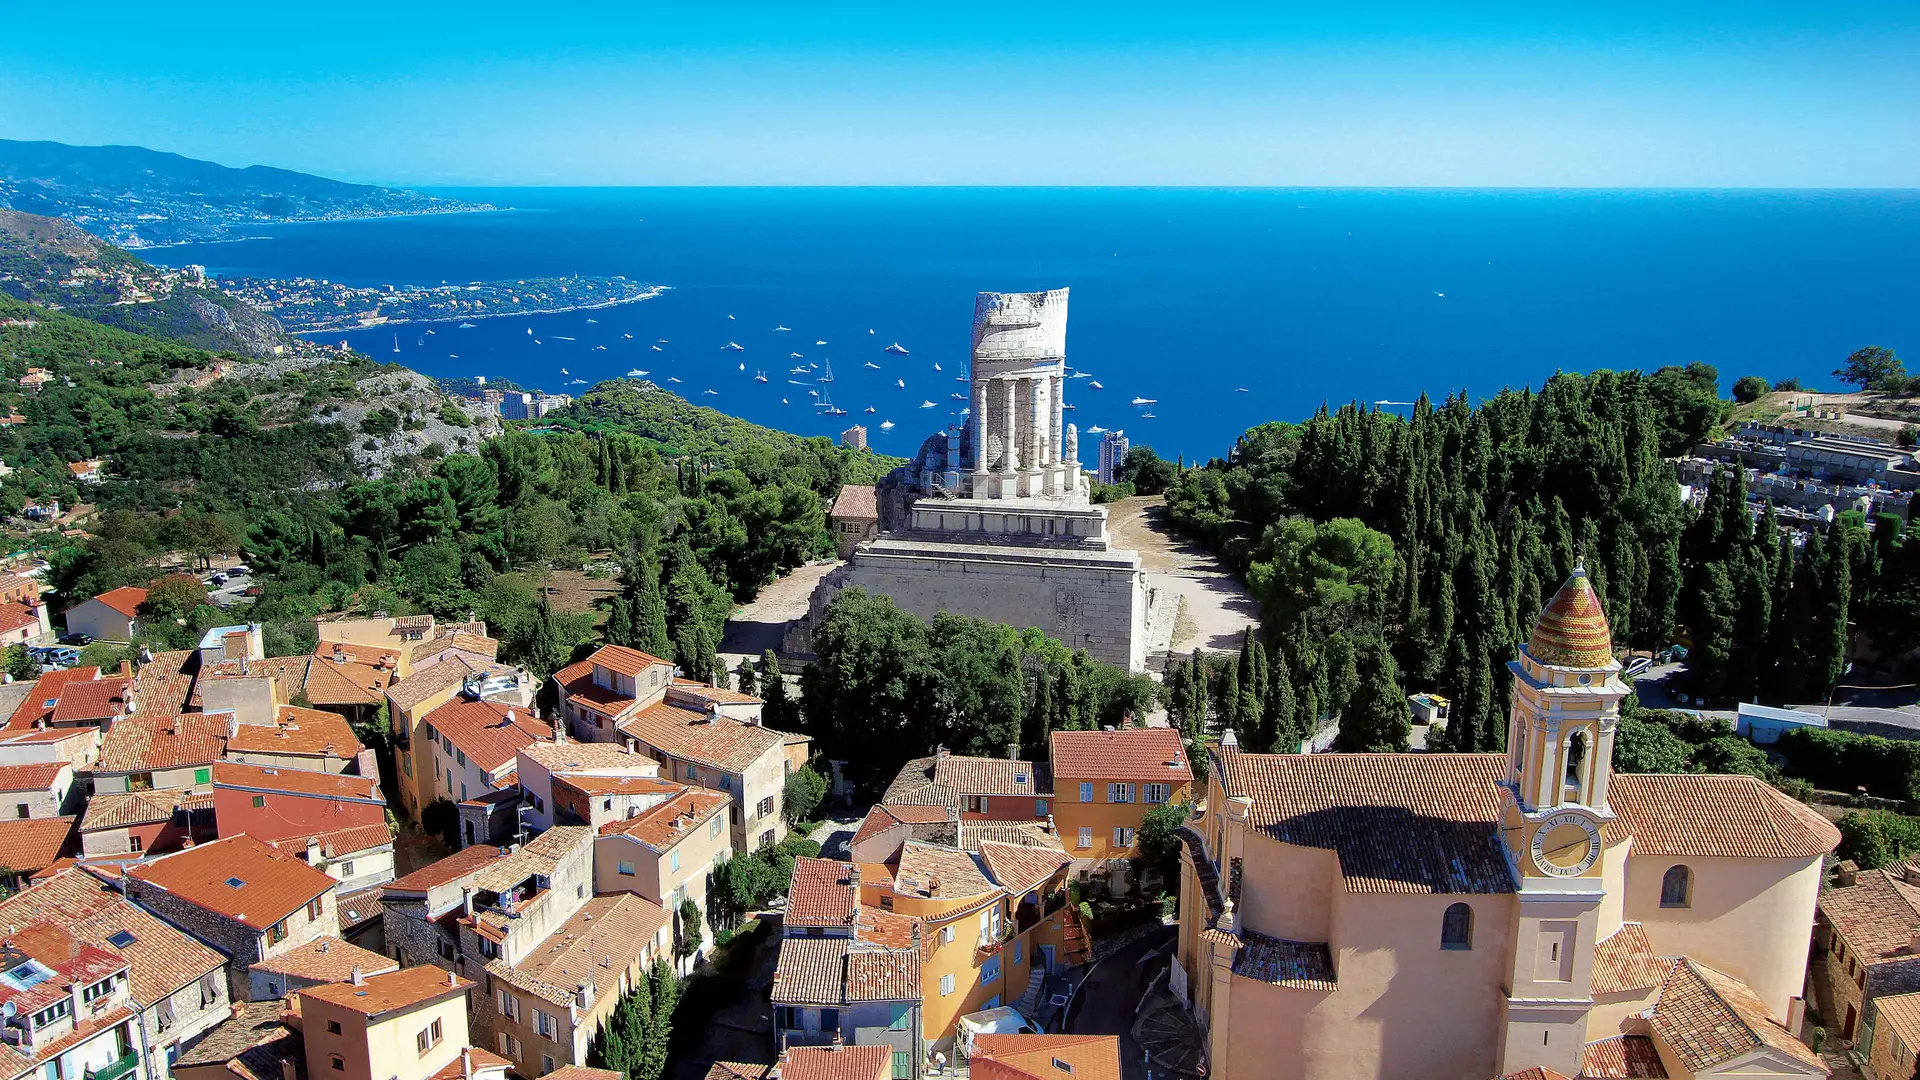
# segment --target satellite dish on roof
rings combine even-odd
[[[8,1001],[0,1005],[0,1014],[9,1020],[16,1016],[18,1011],[17,1006],[13,1001]]]

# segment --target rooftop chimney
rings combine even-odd
[[[457,976],[453,971],[449,970],[446,974],[447,978],[447,986],[452,987],[457,986],[458,982]]]
[[[1857,883],[1858,865],[1852,860],[1843,860],[1838,864],[1836,879],[1837,884],[1841,886],[1852,886]]]
[[[464,916],[470,920],[473,916],[474,912],[473,907],[473,888],[469,886],[463,886],[461,890],[462,896],[462,904]]]
[[[939,895],[941,884],[939,877],[935,874],[929,876],[927,883],[927,892],[929,896]]]
[[[466,1078],[471,1078],[473,1074],[472,1069],[471,1049],[468,1047],[463,1047],[461,1053],[461,1075]]]
[[[351,984],[357,986],[364,985],[365,979],[362,968],[356,965],[351,970],[350,980]]]
[[[1009,760],[1019,760],[1019,746],[1017,741],[1010,741],[1006,744],[1007,752],[1007,756]]]
[[[850,864],[849,879],[851,886],[858,890],[862,882],[860,865],[857,861]]]

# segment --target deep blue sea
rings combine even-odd
[[[830,434],[863,421],[876,448],[904,454],[959,413],[975,292],[1070,287],[1069,364],[1092,375],[1070,385],[1079,427],[1126,428],[1133,440],[1191,460],[1225,452],[1241,429],[1269,419],[1302,419],[1322,402],[1402,400],[1464,388],[1477,397],[1567,371],[1708,361],[1728,382],[1747,373],[1831,383],[1829,372],[1856,346],[1882,343],[1920,361],[1920,192],[1535,191],[1528,190],[856,189],[516,189],[449,192],[514,208],[509,212],[259,228],[262,238],[149,252],[167,264],[200,263],[219,273],[318,277],[363,284],[463,282],[558,274],[620,274],[672,288],[655,300],[598,311],[486,320],[466,331],[449,324],[392,329],[344,334],[360,349],[432,375],[487,375],[559,392],[638,369],[699,403],[804,434]],[[820,416],[790,367],[832,361],[831,396],[850,416]]]

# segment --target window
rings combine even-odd
[[[135,835],[129,835],[129,851],[132,853],[140,853],[143,849],[144,842],[142,837]]]
[[[1049,811],[1048,805],[1045,800],[1035,800],[1035,812],[1034,816],[1037,818],[1043,818],[1047,816]]]
[[[328,1020],[326,1024],[326,1029],[329,1034],[342,1034],[342,1027],[339,1021],[335,1020]]]
[[[1467,903],[1454,903],[1444,910],[1441,943],[1442,950],[1470,950],[1472,931],[1472,909]]]
[[[670,871],[675,872],[679,871],[681,864],[680,852],[677,849],[669,853],[669,861]]]
[[[227,982],[223,974],[216,972],[202,977],[200,982],[201,1000],[201,1008],[207,1008],[223,1000],[225,996],[224,990]]]
[[[554,1069],[554,1060],[551,1055],[542,1055],[543,1074],[551,1073]]]
[[[543,1036],[550,1038],[554,1037],[557,1031],[557,1022],[554,1016],[548,1014],[543,1011],[535,1010],[536,1030]]]
[[[108,978],[95,983],[83,989],[83,1003],[89,1003],[109,993],[112,985],[112,979]]]
[[[890,1012],[888,1030],[893,1031],[906,1031],[909,1027],[912,1012],[911,1005],[904,1003],[895,1003],[889,1006]]]
[[[70,998],[62,998],[51,1006],[37,1013],[33,1018],[33,1027],[39,1028],[51,1023],[67,1015],[70,1010]]]
[[[722,826],[722,818],[716,816],[710,821],[709,830],[709,838],[717,838],[720,834]]]
[[[436,948],[442,959],[449,960],[454,959],[455,951],[453,945],[443,938],[436,939]]]
[[[500,1010],[503,1015],[517,1022],[519,1017],[518,1001],[503,988],[500,993]]]
[[[16,806],[16,818],[25,819],[30,817],[31,809],[30,804],[26,803],[18,803]]]
[[[999,980],[1001,973],[1001,963],[999,953],[994,953],[981,968],[981,983],[992,983]]]
[[[1123,849],[1131,847],[1135,830],[1128,827],[1115,827],[1113,835],[1114,847]]]
[[[891,1054],[892,1067],[890,1076],[895,1080],[909,1080],[912,1076],[912,1061],[910,1052],[901,1050],[894,1050]]]
[[[1092,828],[1088,826],[1079,827],[1077,841],[1077,847],[1081,849],[1090,849],[1092,845]]]
[[[517,1059],[521,1052],[521,1045],[515,1037],[507,1033],[500,1033],[500,1044],[502,1052],[507,1056]]]
[[[205,768],[197,768],[194,773],[194,781],[195,785],[210,783],[211,777],[211,770],[209,766]]]
[[[1134,799],[1134,786],[1130,783],[1109,783],[1108,788],[1108,802],[1117,804],[1132,803]]]
[[[724,774],[719,777],[719,787],[723,790],[731,791],[733,787],[732,782],[732,777]]]
[[[324,910],[323,897],[318,897],[309,902],[307,906],[307,915],[310,920],[316,920],[322,917]]]
[[[764,848],[772,847],[775,842],[775,834],[773,830],[769,829],[761,834],[759,841],[759,847]]]
[[[331,1071],[345,1072],[345,1063],[343,1057],[337,1054],[330,1054],[329,1057]]]
[[[1081,782],[1079,786],[1080,800],[1083,803],[1092,803],[1094,800],[1094,784],[1091,782]]]
[[[286,923],[282,921],[271,926],[267,933],[267,942],[269,946],[277,944],[285,940],[287,936]]]
[[[948,925],[941,928],[939,935],[939,939],[942,944],[950,944],[954,939],[954,929],[952,925]]]
[[[1163,804],[1168,801],[1170,794],[1170,785],[1158,783],[1149,783],[1144,785],[1144,801],[1149,804]]]
[[[698,782],[699,778],[699,771],[695,764],[689,763],[685,766],[685,775],[687,780],[691,781]]]
[[[341,873],[343,878],[351,878],[354,873],[354,863],[351,859],[340,864]]]
[[[772,814],[773,810],[773,798],[769,796],[760,800],[758,806],[758,815],[763,818]]]
[[[838,1031],[840,1024],[838,1010],[833,1008],[822,1008],[819,1012],[819,1030],[823,1032]]]
[[[443,1035],[441,1019],[435,1019],[427,1027],[422,1029],[416,1036],[416,1043],[419,1053],[423,1055],[442,1041]]]
[[[1681,864],[1676,864],[1668,869],[1663,876],[1660,901],[1660,906],[1664,908],[1690,908],[1691,880],[1692,876],[1689,868]]]
[[[947,996],[952,994],[954,990],[954,976],[950,974],[941,975],[939,986],[939,991],[942,996]]]
[[[800,1026],[798,1010],[791,1006],[780,1005],[775,1007],[775,1013],[776,1027],[785,1030],[798,1030]]]
[[[266,804],[265,796],[261,795],[254,795],[251,800],[251,804],[253,808],[264,808]]]
[[[1017,965],[1022,962],[1023,956],[1022,941],[1016,938],[1012,944],[1012,950],[1011,963]]]
[[[985,813],[985,797],[977,795],[969,795],[965,797],[965,811],[972,813]]]
[[[456,758],[458,765],[464,768],[467,764],[467,760],[462,750],[456,750]]]
[[[625,860],[620,860],[617,864],[617,871],[619,875],[626,876],[635,876],[635,867],[633,862]]]

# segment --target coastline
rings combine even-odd
[[[335,217],[315,217],[266,222],[256,221],[244,223],[248,225],[274,227],[293,225],[359,222],[430,217],[460,214],[474,214],[518,212],[519,208],[494,206],[487,204],[469,207],[402,211],[390,213],[361,214]],[[119,245],[130,251],[156,251],[172,248],[206,244],[227,244],[272,239],[272,236],[220,236],[134,246]]]
[[[391,326],[432,324],[523,316],[527,317],[603,309],[651,300],[665,292],[673,290],[673,286],[648,285],[646,294],[621,299],[532,311],[502,312],[433,318],[388,320],[379,323],[288,331],[295,336],[373,330]]]

